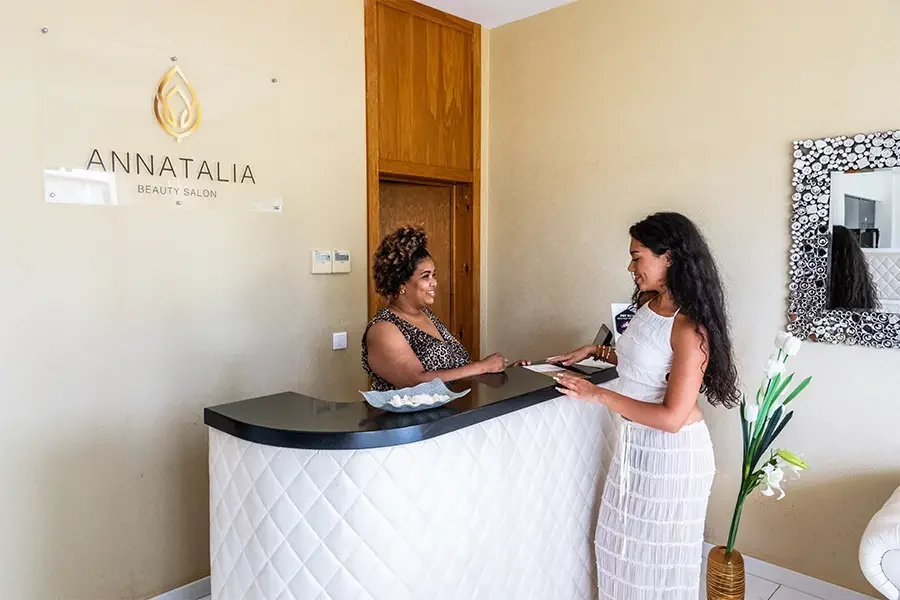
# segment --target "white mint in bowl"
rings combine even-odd
[[[450,396],[435,394],[417,394],[412,396],[406,395],[395,395],[389,400],[389,404],[396,408],[407,406],[415,407],[431,405],[448,401]]]
[[[405,413],[434,408],[466,395],[471,391],[469,389],[459,393],[449,390],[440,379],[435,379],[429,382],[403,389],[387,391],[375,391],[361,392],[369,404],[375,408],[381,409],[391,412]]]

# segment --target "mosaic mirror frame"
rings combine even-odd
[[[900,314],[861,310],[832,310],[827,308],[831,234],[831,174],[836,171],[849,172],[891,168],[900,166],[900,129],[881,132],[794,141],[793,148],[792,242],[790,260],[789,321],[788,331],[799,337],[817,342],[900,349]]]

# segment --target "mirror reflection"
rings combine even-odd
[[[829,280],[828,309],[861,310],[900,313],[900,168],[860,172],[834,172],[831,178],[831,216],[832,236],[830,252],[831,260]]]

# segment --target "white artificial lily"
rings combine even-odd
[[[786,463],[782,466],[789,471],[790,471],[793,476],[792,479],[795,479],[799,478],[800,474],[803,470],[803,469],[797,466],[790,463]]]
[[[801,472],[809,469],[809,465],[799,456],[787,450],[779,449],[775,454],[781,463],[796,476],[794,478],[798,478]]]
[[[745,407],[745,420],[749,423],[754,423],[758,417],[759,409],[759,405],[755,404],[750,404]]]
[[[798,354],[801,348],[802,343],[800,339],[789,334],[784,344],[783,349],[787,356],[794,356]]]
[[[785,496],[785,492],[781,487],[781,483],[784,478],[784,472],[779,466],[775,466],[770,463],[762,466],[762,482],[767,487],[761,491],[762,494],[770,497],[774,495],[776,490],[780,493],[777,500],[781,499]]]
[[[791,335],[789,332],[779,331],[776,335],[775,341],[775,345],[777,349],[782,350],[785,348],[785,344]]]
[[[767,364],[766,371],[766,375],[767,379],[771,379],[778,375],[782,375],[785,371],[785,367],[784,363],[775,356],[771,356]]]

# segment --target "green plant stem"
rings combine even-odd
[[[729,555],[733,552],[736,541],[743,505],[747,497],[743,486],[738,496],[733,515],[726,547],[726,555]]]
[[[749,444],[749,452],[744,458],[745,463],[743,476],[742,488],[747,479],[757,466],[750,461],[757,453],[762,442],[769,419],[770,415],[768,413],[771,406],[769,399],[769,394],[775,381],[780,379],[780,375],[766,381],[764,391],[759,413],[756,421],[752,429]],[[781,359],[781,351],[779,351],[778,358]]]

